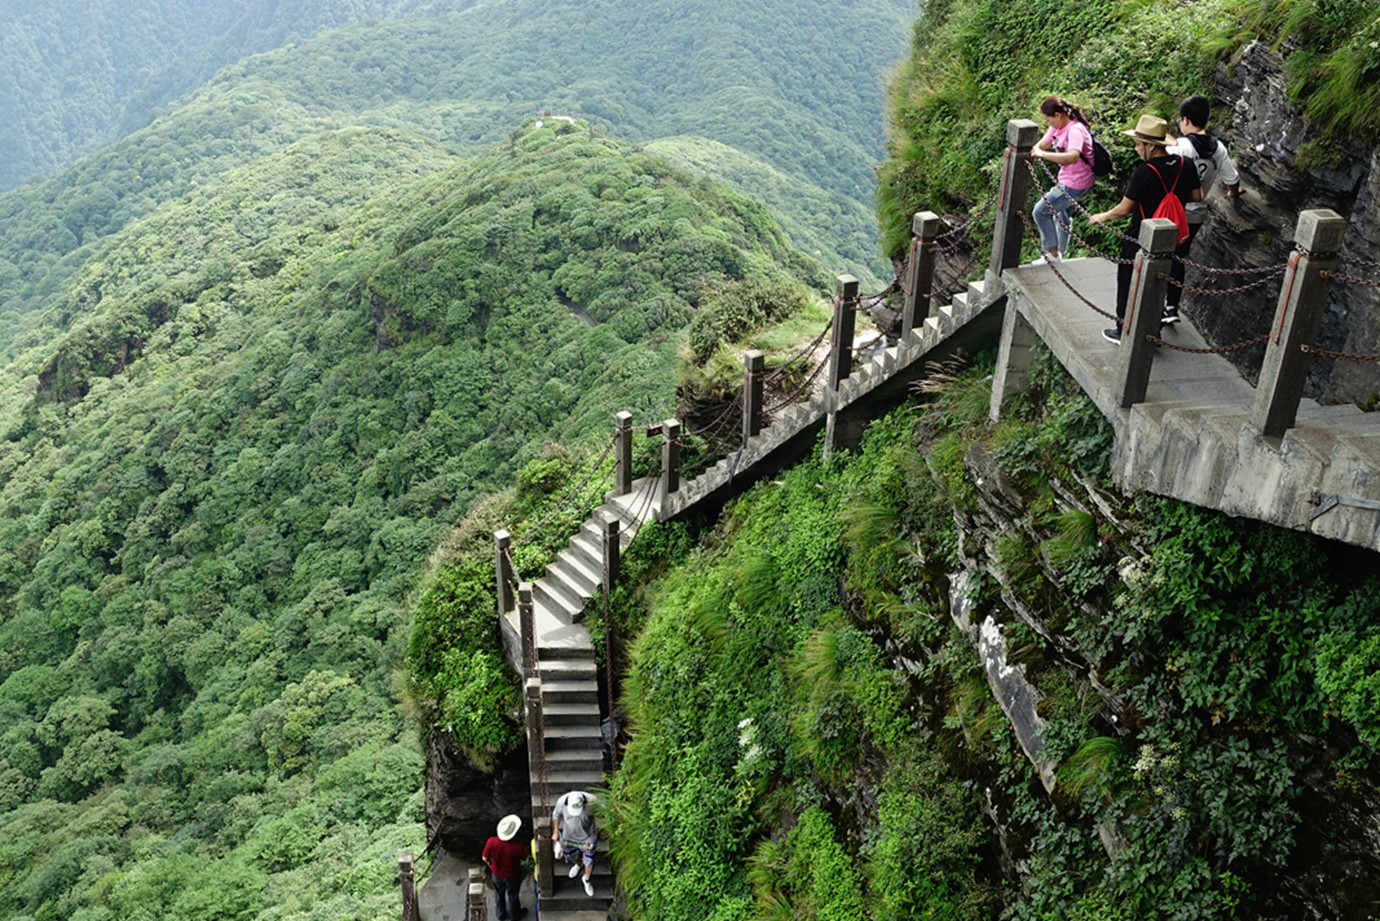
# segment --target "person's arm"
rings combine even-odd
[[[1032,149],[1032,156],[1039,159],[1043,159],[1061,165],[1066,165],[1077,161],[1080,157],[1080,153],[1075,150],[1068,150],[1060,152],[1053,152],[1049,151],[1045,148],[1038,146]]]
[[[1227,187],[1227,195],[1232,198],[1239,197],[1241,193],[1240,175],[1223,143],[1219,140],[1214,155],[1215,165],[1221,180]]]
[[[1101,224],[1129,216],[1137,202],[1124,196],[1120,202],[1110,210],[1089,216],[1089,220],[1093,223]]]

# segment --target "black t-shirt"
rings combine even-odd
[[[1178,154],[1165,157],[1156,157],[1137,166],[1122,195],[1138,204],[1132,210],[1129,236],[1138,237],[1142,220],[1153,216],[1168,189],[1176,193],[1182,202],[1187,203],[1200,184],[1196,169],[1191,167],[1185,169],[1186,161]]]

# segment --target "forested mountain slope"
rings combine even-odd
[[[419,803],[422,760],[393,679],[409,634],[402,603],[442,530],[477,497],[504,487],[549,438],[574,442],[605,432],[615,408],[665,414],[672,398],[677,337],[708,285],[727,280],[820,279],[819,266],[792,253],[762,207],[578,125],[519,128],[504,146],[466,160],[417,135],[373,127],[320,134],[219,177],[118,232],[52,297],[68,322],[61,336],[29,340],[0,382],[0,594],[4,598],[0,637],[0,912],[12,918],[376,918],[395,902],[395,854],[425,845]]]
[[[911,5],[903,0],[875,0],[839,8],[820,0],[804,3],[655,5],[491,0],[447,15],[362,24],[323,33],[229,67],[206,86],[159,111],[160,117],[133,137],[80,161],[74,169],[0,198],[0,309],[23,314],[55,288],[46,272],[64,273],[88,255],[83,246],[208,178],[316,131],[367,124],[414,130],[465,150],[496,142],[527,116],[547,109],[580,116],[632,142],[692,133],[736,148],[790,175],[810,196],[827,199],[846,216],[819,255],[841,270],[883,274],[870,219],[873,166],[882,154],[882,73],[904,48],[904,22]],[[813,209],[800,211],[787,199],[782,224],[818,238]],[[273,34],[288,34],[301,20],[289,17]],[[23,118],[16,116],[14,138],[28,137]],[[373,15],[373,8],[350,6],[350,16]]]
[[[332,2],[209,4],[177,0],[140,0],[33,3],[2,0],[0,10],[0,122],[7,126],[0,138],[0,192],[34,177],[50,174],[77,158],[144,126],[154,108],[197,87],[222,67],[250,54],[266,51],[325,27],[418,12],[418,0],[336,0]],[[453,10],[467,5],[458,1],[442,5]]]

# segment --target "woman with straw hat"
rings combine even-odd
[[[1172,191],[1183,201],[1198,201],[1203,197],[1196,169],[1179,155],[1169,151],[1171,141],[1166,121],[1158,116],[1146,114],[1140,117],[1135,128],[1121,132],[1133,139],[1136,152],[1143,162],[1136,169],[1126,187],[1121,202],[1111,209],[1091,216],[1090,221],[1100,224],[1130,216],[1131,222],[1126,233],[1130,239],[1123,239],[1120,253],[1122,260],[1133,260],[1139,251],[1138,237],[1142,220],[1154,216],[1162,200]],[[1120,342],[1133,273],[1133,265],[1127,262],[1118,265],[1116,305],[1117,328],[1104,330],[1103,337],[1116,344]]]

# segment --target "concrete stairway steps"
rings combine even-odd
[[[571,574],[571,569],[562,563],[559,559],[548,565],[544,581],[548,582],[552,588],[562,593],[565,598],[577,604],[582,612],[585,604],[594,592],[581,584],[581,580]]]
[[[565,595],[558,586],[552,584],[550,578],[544,578],[533,584],[533,598],[536,603],[545,607],[547,611],[558,619],[574,624],[582,617],[584,605],[582,599],[578,601]]]
[[[565,550],[558,551],[554,565],[559,565],[567,575],[587,597],[597,593],[602,583],[602,559],[596,565],[574,549],[574,538]]]
[[[598,707],[598,687],[596,681],[558,681],[543,681],[542,686],[543,708],[549,703],[587,703]]]
[[[577,749],[601,750],[602,742],[602,733],[597,721],[592,725],[585,723],[565,723],[561,720],[544,717],[546,753],[548,759],[553,752]]]
[[[539,650],[538,655],[539,667],[538,671],[543,683],[554,681],[597,681],[597,665],[593,658],[586,659],[558,658],[549,660],[542,658]]]

